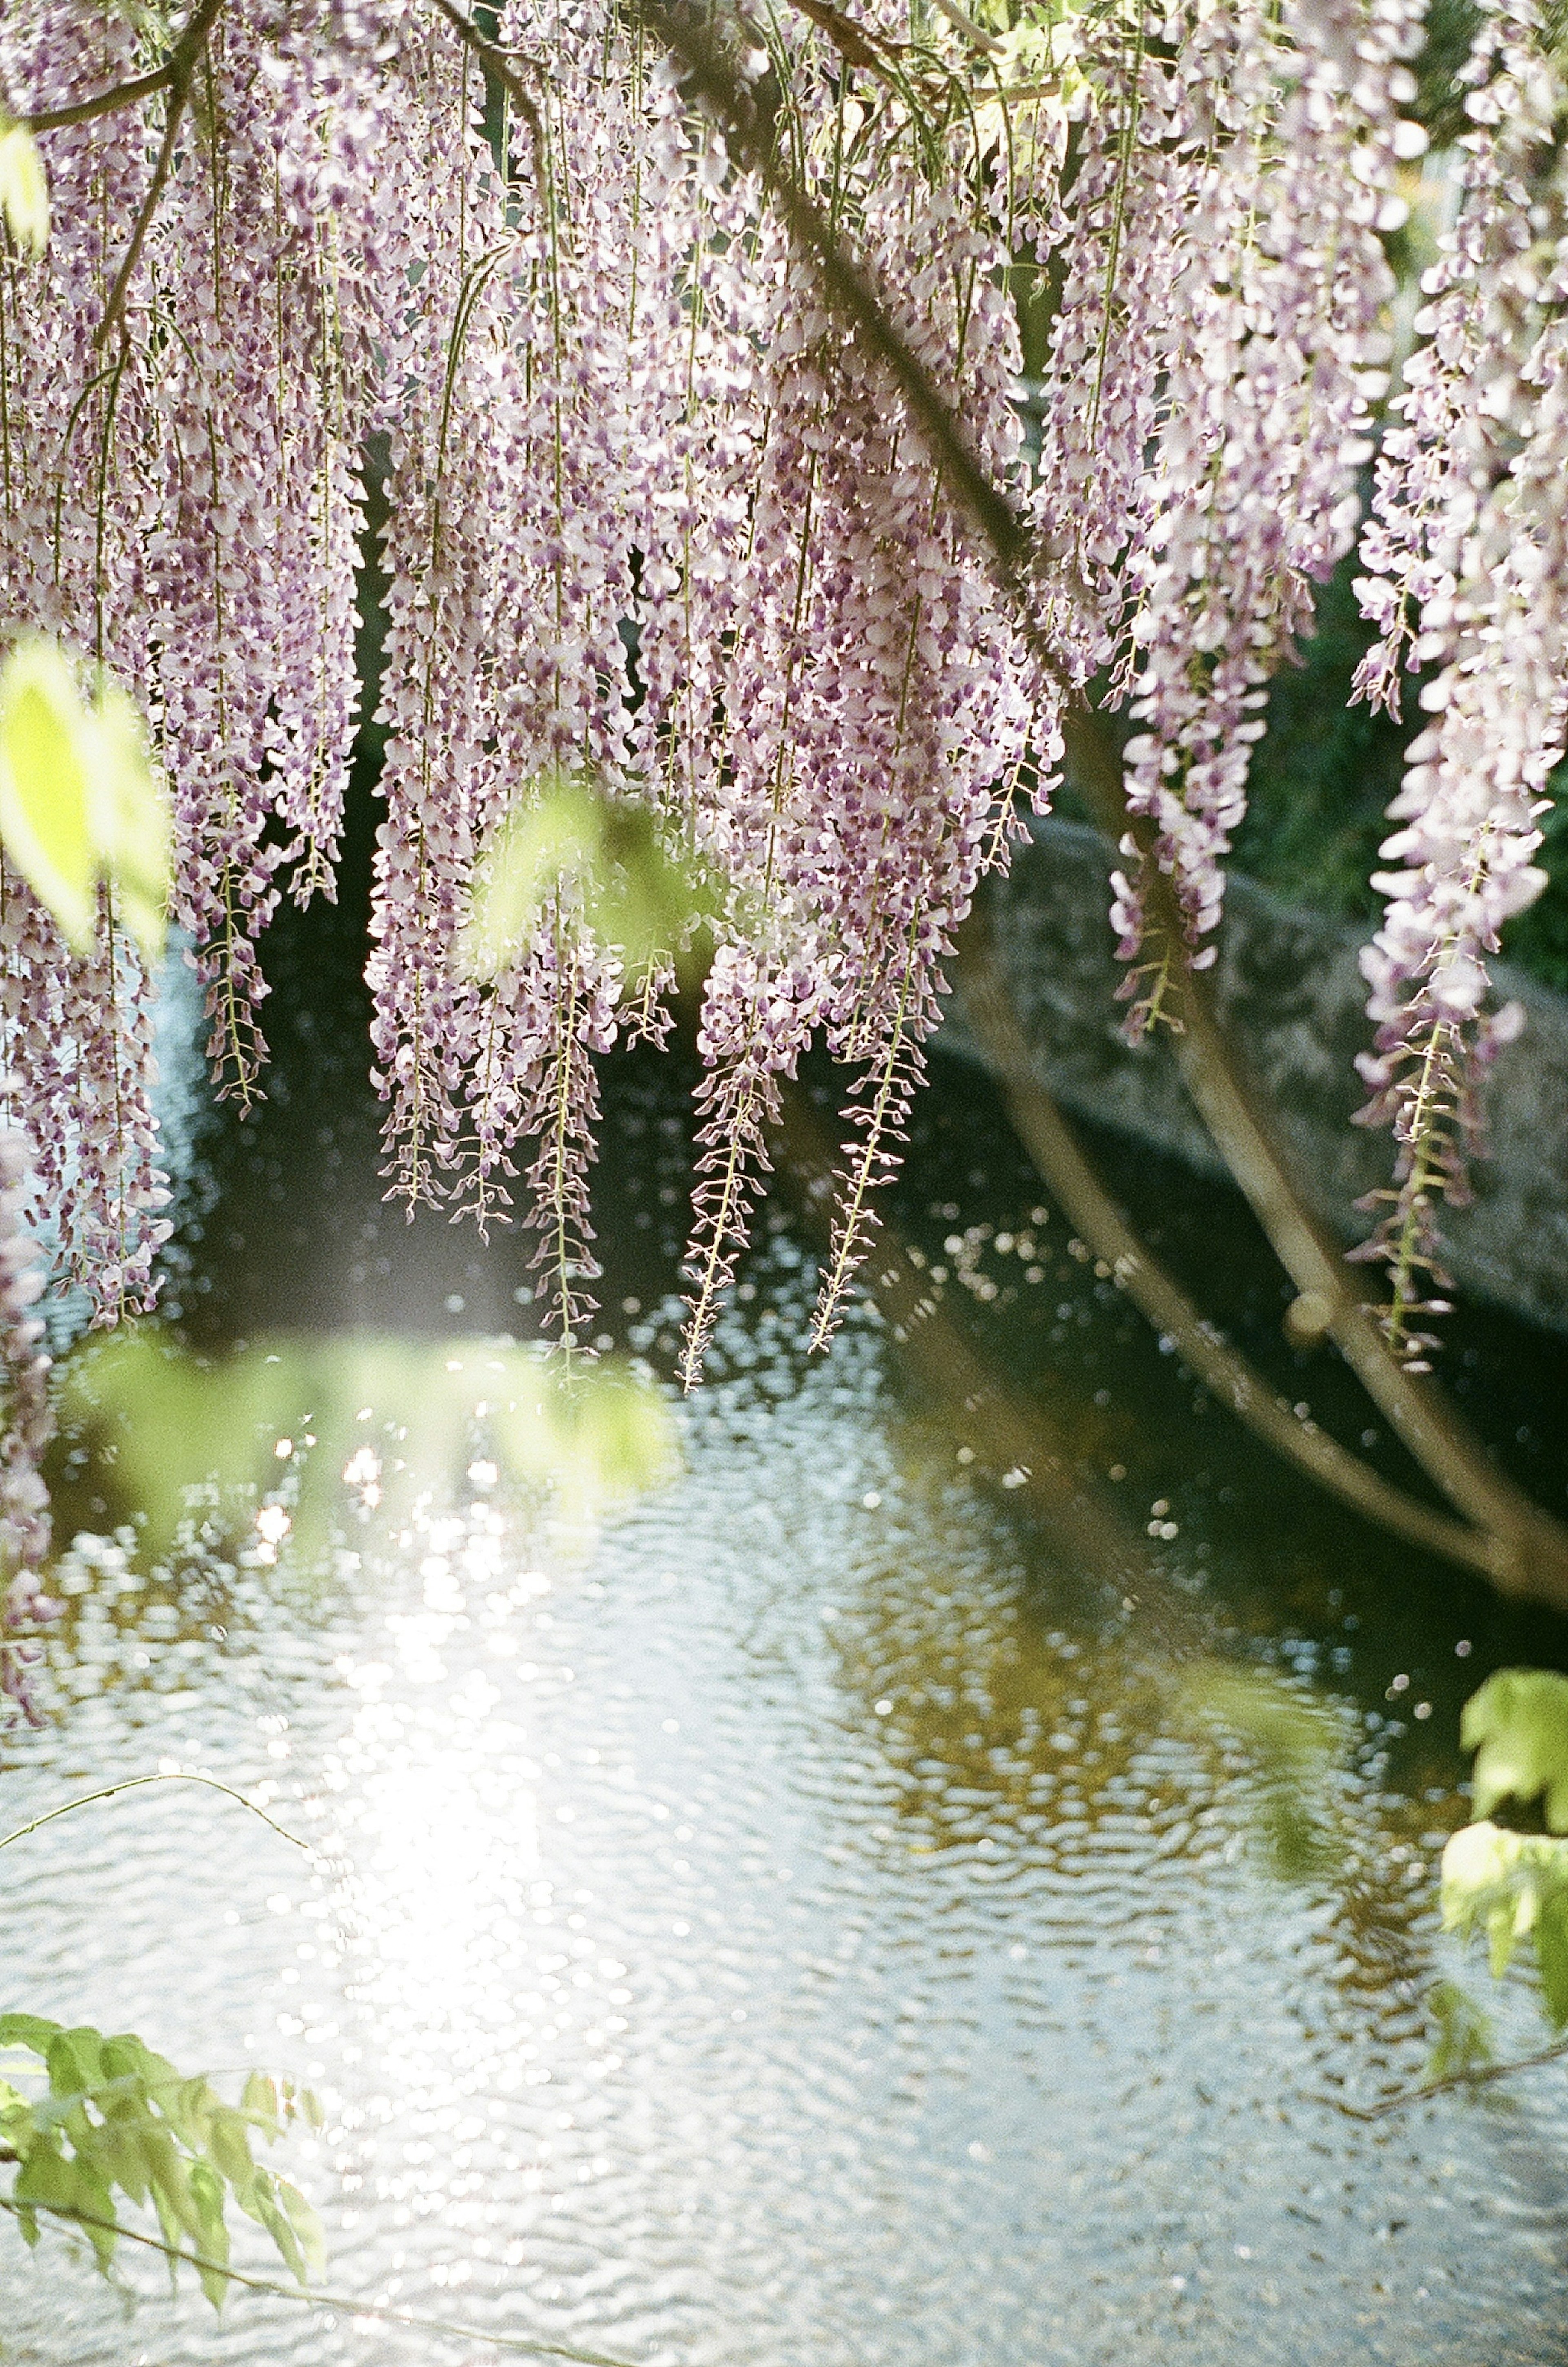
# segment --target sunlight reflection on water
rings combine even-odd
[[[665,2367],[1213,2367],[1363,2359],[1438,2367],[1558,2361],[1568,2211],[1568,2117],[1544,2083],[1508,2106],[1448,2101],[1371,2127],[1316,2100],[1420,2076],[1426,1987],[1456,1961],[1435,1930],[1433,1858],[1462,1809],[1453,1753],[1406,1780],[1391,1761],[1388,1723],[1335,1689],[1340,1666],[1276,1611],[1276,1664],[1337,1706],[1344,1846],[1287,1884],[1269,1876],[1257,1843],[1263,1784],[1244,1746],[1177,1721],[1156,1662],[1032,1535],[967,1488],[939,1423],[908,1421],[888,1385],[875,1331],[853,1324],[826,1366],[801,1353],[810,1281],[781,1239],[725,1336],[722,1376],[682,1413],[686,1473],[604,1523],[562,1540],[474,1460],[455,1503],[376,1508],[327,1575],[214,1545],[149,1578],[109,1544],[77,1555],[58,1661],[60,1725],[7,1750],[6,1821],[163,1759],[260,1788],[313,1843],[309,1862],[208,1794],[139,1793],[13,1852],[0,1949],[5,1994],[41,2012],[131,2029],[233,2090],[250,2062],[288,2071],[322,2092],[329,2124],[278,2154],[323,2211],[333,2289],[519,2336],[535,2333]],[[54,2235],[34,2262],[0,2229],[0,2342],[27,2367],[488,2366],[491,2348],[240,2295],[220,2322],[136,2260],[131,2316]],[[1168,1545],[1175,1575],[1191,1580],[1209,1547],[1190,1507]],[[1534,2039],[1528,1999],[1501,2010],[1503,2044]]]

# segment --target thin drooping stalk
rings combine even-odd
[[[0,2197],[0,2207],[19,2218],[23,2211],[45,2210],[66,2225],[100,2230],[159,2254],[175,2265],[179,2263],[268,2297],[301,2303],[311,2308],[340,2310],[349,2316],[463,2339],[489,2350],[581,2362],[581,2367],[626,2367],[626,2362],[599,2352],[436,2318],[360,2297],[288,2284],[238,2269],[195,2249],[180,2248],[127,2225],[116,2218],[73,2206],[39,2201],[20,2205],[8,2197]]]
[[[131,279],[173,164],[175,142],[195,73],[209,32],[224,0],[201,0],[170,59],[166,72],[168,99],[164,132],[150,185],[138,212],[128,246],[112,286],[96,334],[96,344],[103,345],[120,316]]]
[[[45,1812],[0,1837],[0,1850],[27,1838],[59,1818],[91,1805],[107,1801],[127,1791],[154,1784],[179,1783],[194,1784],[214,1790],[249,1810],[282,1838],[309,1852],[310,1844],[277,1822],[264,1808],[239,1791],[210,1776],[194,1772],[164,1770],[131,1777],[73,1799]]]

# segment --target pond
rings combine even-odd
[[[1312,1499],[1204,1401],[1067,1238],[982,1084],[938,1067],[897,1205],[944,1307],[1152,1558],[1146,1604],[1083,1563],[903,1367],[889,1327],[860,1315],[824,1361],[806,1354],[813,1240],[796,1206],[776,1201],[703,1392],[677,1406],[682,1472],[596,1521],[554,1522],[477,1459],[448,1493],[353,1509],[331,1553],[193,1545],[161,1560],[116,1538],[113,1468],[82,1459],[62,1483],[62,1516],[92,1532],[68,1560],[51,1725],[5,1747],[7,1828],[78,1790],[167,1765],[205,1770],[267,1798],[308,1856],[210,1791],[155,1785],[53,1826],[10,1852],[0,1956],[6,2001],[140,2034],[231,2092],[256,2063],[311,2084],[327,2121],[277,2151],[326,2221],[331,2293],[470,2330],[446,2334],[239,2293],[219,2320],[151,2254],[124,2260],[131,2308],[54,2232],[33,2258],[0,2230],[0,2357],[52,2367],[494,2361],[487,2332],[676,2367],[1022,2367],[1371,2360],[1421,2364],[1561,2361],[1568,2261],[1568,2104],[1559,2070],[1361,2122],[1345,2112],[1421,2079],[1438,1979],[1464,1982],[1512,2052],[1541,2042],[1529,1990],[1491,1987],[1436,1931],[1436,1855],[1465,1813],[1458,1704],[1501,1659],[1562,1660],[1562,1635]],[[285,1013],[274,1101],[207,1138],[189,1189],[180,1319],[219,1387],[227,1343],[363,1330],[457,1363],[527,1323],[524,1251],[382,1208],[349,995],[340,1020]],[[612,1067],[604,1167],[605,1333],[669,1376],[687,1148],[679,1074],[645,1058]],[[1251,1350],[1351,1438],[1370,1418],[1330,1364],[1283,1345],[1280,1282],[1229,1202],[1103,1143],[1115,1184]],[[1449,1351],[1471,1410],[1548,1501],[1568,1475],[1529,1425],[1568,1365],[1562,1347],[1472,1318]],[[1325,1762],[1300,1797],[1181,1673],[1218,1659],[1261,1671],[1322,1712]]]

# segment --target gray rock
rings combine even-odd
[[[1351,1124],[1365,1097],[1353,1058],[1371,1042],[1357,953],[1368,932],[1285,902],[1242,877],[1231,879],[1214,980],[1222,1017],[1273,1116],[1303,1201],[1346,1243],[1365,1237],[1372,1220],[1353,1208],[1357,1197],[1389,1179],[1393,1155],[1388,1135]],[[993,884],[990,904],[998,957],[1012,991],[1043,1082],[1066,1108],[1118,1129],[1217,1178],[1226,1172],[1186,1095],[1166,1042],[1131,1048],[1122,1040],[1104,842],[1090,829],[1055,821],[1038,824],[1006,880]],[[1499,1057],[1484,1093],[1491,1157],[1472,1162],[1473,1206],[1444,1213],[1448,1267],[1461,1290],[1559,1330],[1568,1331],[1568,1002],[1503,962],[1495,970],[1498,1001],[1517,997],[1529,1014],[1524,1036]],[[942,1026],[937,1047],[973,1059],[976,1050],[957,1013]]]

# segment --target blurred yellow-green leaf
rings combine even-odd
[[[80,954],[90,949],[93,940],[96,864],[89,804],[84,711],[67,663],[53,644],[30,636],[17,642],[0,673],[0,834],[6,856],[46,906],[70,946]]]
[[[1444,1980],[1434,1985],[1426,2001],[1436,2033],[1427,2072],[1427,2078],[1439,2081],[1472,2069],[1492,2060],[1494,2052],[1492,2025],[1489,2018],[1462,1988]]]
[[[1268,1671],[1251,1671],[1211,1659],[1195,1663],[1185,1671],[1173,1705],[1179,1722],[1204,1732],[1235,1738],[1252,1764],[1249,1807],[1258,1840],[1274,1873],[1292,1881],[1323,1869],[1340,1847],[1335,1781],[1344,1752],[1344,1732],[1333,1715]]]
[[[40,255],[48,244],[51,224],[50,202],[47,178],[37,143],[26,127],[0,115],[0,212],[14,245],[24,255]]]
[[[106,680],[94,705],[83,701],[68,658],[53,642],[30,634],[17,640],[0,669],[0,841],[6,857],[44,903],[72,950],[84,955],[93,948],[98,883],[107,880],[114,889],[118,912],[150,961],[163,955],[171,852],[167,798],[147,755],[140,717],[125,691]]]
[[[649,1383],[609,1359],[570,1377],[543,1351],[484,1340],[452,1342],[368,1334],[319,1339],[278,1337],[220,1357],[197,1356],[153,1325],[135,1325],[85,1342],[64,1365],[61,1386],[62,1421],[96,1460],[94,1488],[113,1497],[117,1517],[139,1521],[146,1551],[165,1551],[188,1516],[231,1536],[253,1529],[265,1559],[275,1559],[286,1536],[304,1558],[325,1548],[349,1512],[405,1506],[422,1494],[449,1493],[466,1476],[476,1486],[507,1482],[547,1494],[569,1523],[587,1521],[671,1477],[677,1460],[671,1409]]]
[[[148,758],[141,716],[130,697],[117,685],[107,682],[88,719],[93,761],[87,766],[94,830],[102,869],[116,886],[118,912],[150,961],[161,958],[165,945],[167,900],[172,863],[171,817],[166,794]]]
[[[1545,1670],[1506,1669],[1495,1671],[1465,1704],[1461,1721],[1461,1742],[1476,1753],[1473,1770],[1474,1803],[1478,1818],[1486,1818],[1499,1803],[1509,1798],[1525,1806],[1540,1798],[1546,1824],[1555,1833],[1568,1832],[1568,1677]]]
[[[1443,1853],[1440,1897],[1444,1927],[1465,1935],[1480,1929],[1486,1935],[1493,1975],[1501,1977],[1522,1939],[1533,1939],[1548,2014],[1558,2027],[1568,2022],[1568,1840],[1553,1836],[1511,1832],[1483,1818],[1461,1829],[1450,1839]]]
[[[626,799],[611,798],[581,777],[562,776],[545,783],[533,801],[508,817],[493,833],[477,866],[471,909],[461,940],[461,958],[468,976],[493,979],[519,959],[536,940],[543,919],[557,896],[568,897],[601,945],[617,950],[628,978],[637,980],[679,958],[698,925],[712,919],[719,901],[704,866],[693,857],[672,854],[649,810]]]

